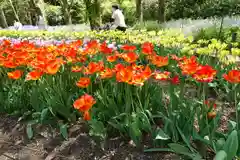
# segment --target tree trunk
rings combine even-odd
[[[32,17],[31,16],[31,12],[27,12],[28,20],[31,25],[33,25]]]
[[[71,14],[70,11],[71,13],[71,8],[73,4],[73,0],[72,0],[70,4],[69,5],[67,0],[61,0],[61,3],[60,3],[63,10],[64,20],[65,24],[67,24],[71,25],[72,23],[72,19]]]
[[[136,16],[139,22],[143,22],[143,4],[142,0],[136,0]]]
[[[5,14],[1,6],[0,8],[0,13],[1,25],[3,28],[7,28],[8,26],[6,19]]]
[[[93,30],[100,26],[101,19],[100,16],[101,18],[100,14],[101,16],[100,11],[100,4],[98,0],[94,0],[93,4],[91,1],[92,0],[84,0],[84,2],[86,6],[86,12],[90,25],[91,30]]]
[[[94,3],[95,8],[94,6],[95,10],[95,12],[96,22],[99,27],[101,23],[101,5],[100,0],[95,0]]]
[[[41,14],[43,16],[44,22],[44,26],[46,30],[48,24],[45,12],[45,5],[44,7],[45,4],[43,0],[39,0],[38,2],[38,6],[40,10]]]
[[[38,10],[40,10],[37,6],[35,1],[33,0],[32,0],[28,1],[28,2],[30,10],[30,14],[32,25],[37,25],[38,20],[38,16],[41,15],[41,11]]]
[[[159,12],[159,21],[160,23],[164,23],[165,21],[165,0],[158,0],[158,6],[159,10],[158,8]]]
[[[91,6],[91,1],[89,0],[84,0],[84,1],[86,8],[86,17],[88,18],[90,25],[91,30],[95,29],[94,28],[94,25],[92,21],[90,8]]]
[[[13,10],[15,17],[16,18],[19,23],[20,21],[20,20],[16,10],[14,7],[12,0],[9,0],[11,6]]]

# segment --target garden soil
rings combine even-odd
[[[69,136],[68,140],[64,140],[58,133],[57,131],[52,131],[48,128],[41,127],[35,128],[34,139],[30,140],[27,138],[24,124],[18,123],[18,119],[8,116],[4,115],[0,115],[0,160],[9,160],[13,159],[18,160],[179,160],[180,158],[174,155],[167,153],[166,154],[157,152],[158,153],[144,153],[142,149],[138,149],[132,144],[126,141],[119,138],[115,138],[109,139],[105,142],[104,150],[91,139],[88,135],[83,123],[80,123],[72,125],[69,130]]]
[[[180,160],[180,158],[173,154],[159,152],[149,153],[144,153],[143,148],[148,148],[149,137],[146,136],[142,142],[146,142],[140,149],[135,147],[133,144],[126,140],[118,137],[106,140],[103,148],[99,147],[100,145],[95,143],[95,142],[88,134],[88,129],[84,122],[79,122],[69,127],[69,136],[68,140],[64,140],[57,130],[41,126],[34,128],[34,137],[31,141],[27,137],[25,123],[19,123],[17,118],[10,116],[0,114],[0,160],[9,160],[13,159],[18,160]],[[228,120],[234,118],[234,111],[233,104],[216,102],[218,107],[218,111],[222,113],[219,130],[223,133],[227,131],[228,124]],[[190,91],[188,88],[189,97],[194,97],[196,90]],[[219,94],[217,97],[221,97]],[[212,157],[208,159],[214,159]]]

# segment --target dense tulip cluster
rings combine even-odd
[[[173,54],[164,56],[156,52],[152,43],[148,42],[143,43],[139,49],[134,45],[123,44],[119,49],[118,46],[110,45],[105,42],[101,43],[96,40],[89,41],[87,44],[80,40],[69,43],[62,43],[58,45],[53,45],[39,46],[27,41],[23,41],[19,43],[12,44],[10,40],[4,40],[0,47],[1,49],[0,64],[2,68],[7,68],[8,70],[7,76],[11,79],[16,80],[25,77],[26,81],[35,80],[33,81],[39,80],[45,75],[52,76],[59,73],[64,67],[64,72],[68,72],[79,73],[79,79],[76,83],[76,86],[80,88],[88,88],[92,83],[98,79],[104,80],[108,79],[112,81],[115,79],[117,83],[125,83],[136,86],[143,86],[145,82],[154,79],[157,81],[168,81],[173,83],[171,84],[179,84],[180,82],[179,77],[183,76],[195,79],[198,82],[208,83],[213,81],[218,71],[209,66],[200,64],[195,56],[187,57],[179,57]],[[85,94],[74,102],[74,108],[84,113],[84,118],[89,121],[90,118],[89,111],[96,102],[92,96]],[[240,83],[240,70],[233,70],[222,76],[230,83]],[[179,68],[181,72],[176,74],[167,70],[167,66],[170,65],[170,61],[174,61],[178,64],[174,68]],[[67,65],[71,64],[71,70],[67,70]],[[148,62],[143,65],[143,61]]]

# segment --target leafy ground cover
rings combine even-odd
[[[3,39],[0,47],[1,53],[0,60],[1,68],[1,82],[0,96],[1,112],[16,116],[23,122],[26,134],[30,140],[39,135],[39,126],[47,126],[54,129],[48,133],[53,133],[55,129],[67,142],[71,143],[71,138],[76,137],[70,134],[72,126],[80,122],[88,127],[86,132],[102,151],[105,147],[106,141],[112,137],[119,137],[123,138],[122,142],[129,141],[138,149],[147,152],[163,152],[174,153],[186,159],[213,159],[213,157],[230,160],[239,155],[239,116],[238,112],[240,72],[238,64],[229,62],[224,59],[228,55],[239,55],[239,42],[233,43],[233,47],[229,48],[227,43],[212,40],[193,43],[190,38],[186,38],[173,32],[158,32],[160,39],[153,40],[156,36],[156,32],[143,32],[141,36],[135,37],[140,32],[134,32],[125,34],[109,32],[97,33],[98,32],[71,33],[75,39],[79,36],[90,36],[91,40],[52,41],[52,43],[41,43],[31,37],[31,41],[20,39]],[[47,32],[40,33],[34,32],[12,32],[12,37],[22,34],[28,37],[36,35],[46,36]],[[6,30],[0,33],[11,35]],[[63,35],[63,33],[58,33],[54,35]],[[219,57],[215,58],[210,55]]]

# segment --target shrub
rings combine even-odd
[[[64,24],[63,17],[62,13],[61,8],[60,6],[46,5],[46,11],[45,9],[46,16],[48,23],[48,25],[54,26],[56,25],[60,25]]]
[[[237,33],[236,41],[239,42],[240,42],[240,29],[238,27],[222,28],[221,33],[219,26],[213,26],[208,28],[202,29],[196,33],[195,32],[194,38],[195,40],[199,40],[203,39],[208,40],[215,39],[219,39],[226,42],[231,42],[232,40],[233,33]]]
[[[163,26],[156,21],[144,21],[146,22],[138,23],[132,28],[136,30],[141,30],[154,31],[158,31],[164,28],[163,27]]]

